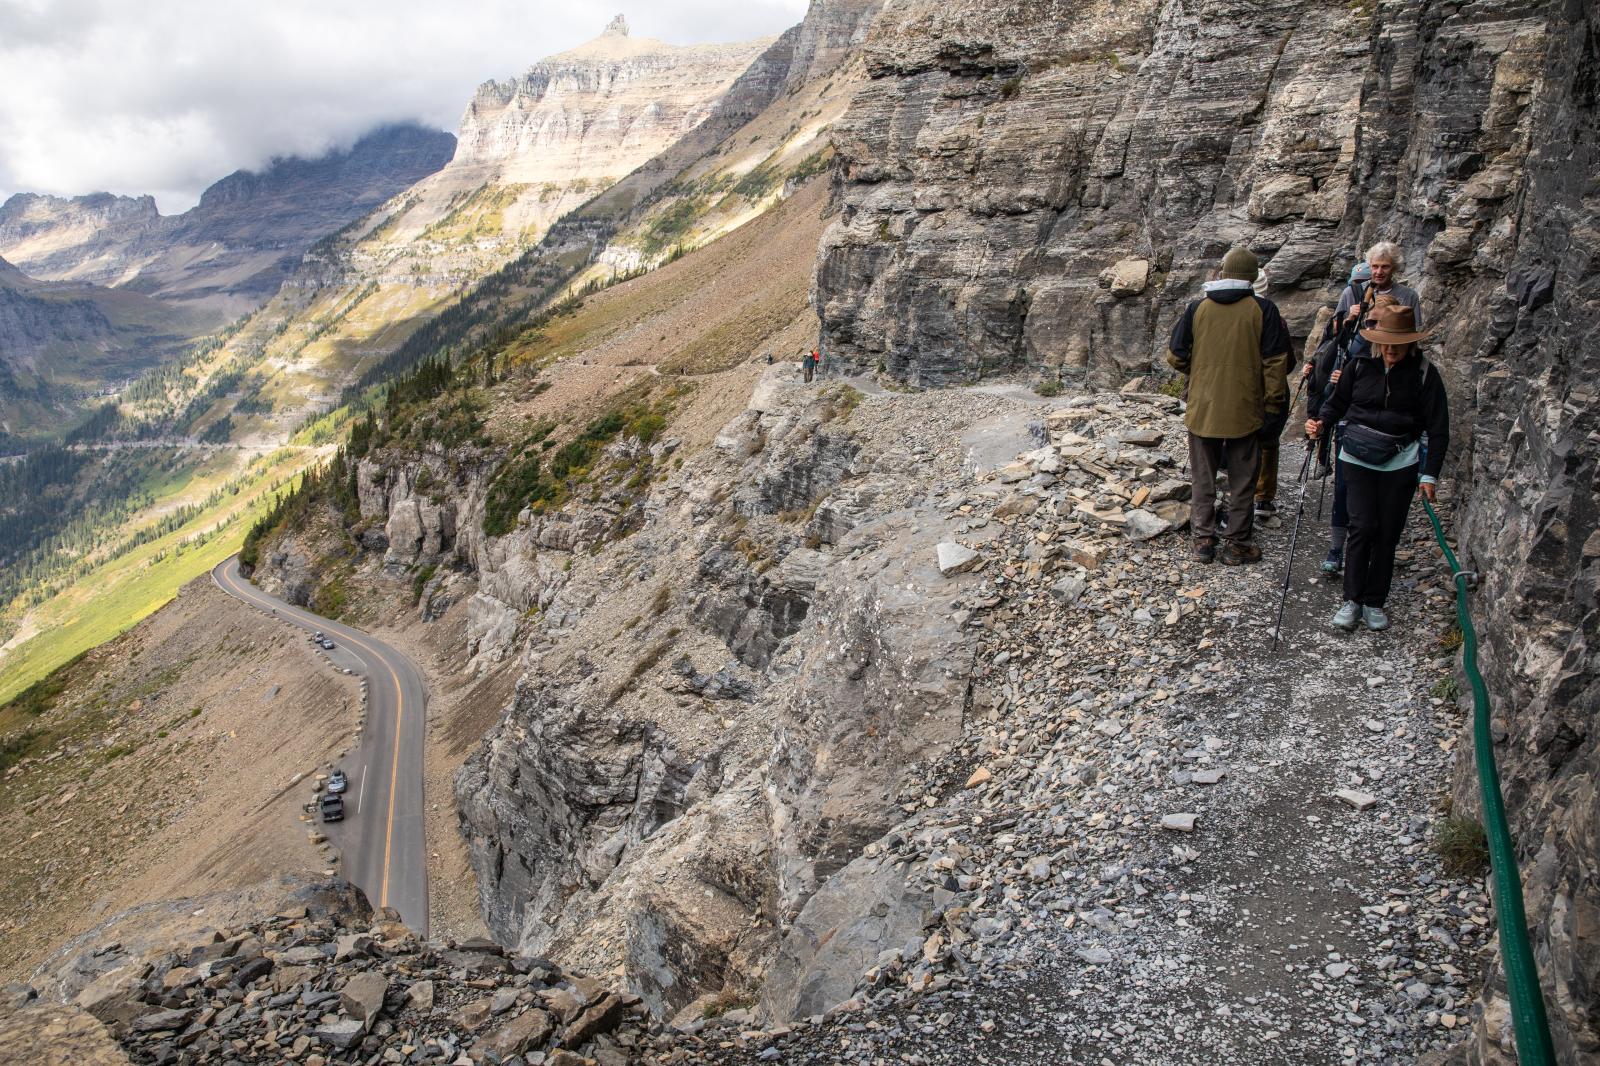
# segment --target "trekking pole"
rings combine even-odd
[[[1301,520],[1303,516],[1306,491],[1307,477],[1313,452],[1312,442],[1308,439],[1306,443],[1306,453],[1298,477],[1300,490],[1291,540],[1273,633],[1272,650],[1276,651],[1279,642],[1282,620],[1292,576],[1292,568]]]

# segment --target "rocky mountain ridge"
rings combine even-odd
[[[76,281],[128,288],[164,299],[206,305],[222,321],[258,305],[274,293],[308,247],[448,162],[456,144],[452,135],[411,124],[383,126],[357,140],[354,145],[315,159],[277,158],[259,172],[237,171],[208,187],[195,207],[177,216],[160,216],[151,197],[120,197],[103,193],[71,198],[19,193],[0,205],[0,253],[39,279]]]

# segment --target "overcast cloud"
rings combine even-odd
[[[808,0],[602,0],[458,0],[139,0],[0,0],[0,200],[14,192],[154,194],[164,214],[188,209],[207,185],[235,169],[259,167],[274,155],[317,155],[387,121],[414,119],[453,132],[473,89],[484,80],[516,75],[541,58],[596,36],[615,13],[626,14],[632,34],[682,43],[743,40],[777,33],[800,20]]]

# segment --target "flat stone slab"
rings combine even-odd
[[[982,555],[975,550],[954,542],[940,542],[936,548],[938,569],[943,576],[949,577],[972,570],[982,563]]]
[[[1197,816],[1192,813],[1174,813],[1163,816],[1161,824],[1164,829],[1188,833],[1194,831]]]
[[[1151,539],[1172,529],[1172,523],[1149,511],[1140,509],[1126,511],[1123,518],[1123,529],[1125,536],[1132,540],[1143,541]]]
[[[1334,793],[1335,798],[1357,811],[1365,811],[1375,806],[1378,802],[1376,797],[1370,794],[1351,789],[1341,789]]]

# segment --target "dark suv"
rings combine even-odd
[[[324,822],[340,821],[344,819],[344,806],[343,797],[337,794],[326,794],[321,797],[320,806],[321,815]]]

